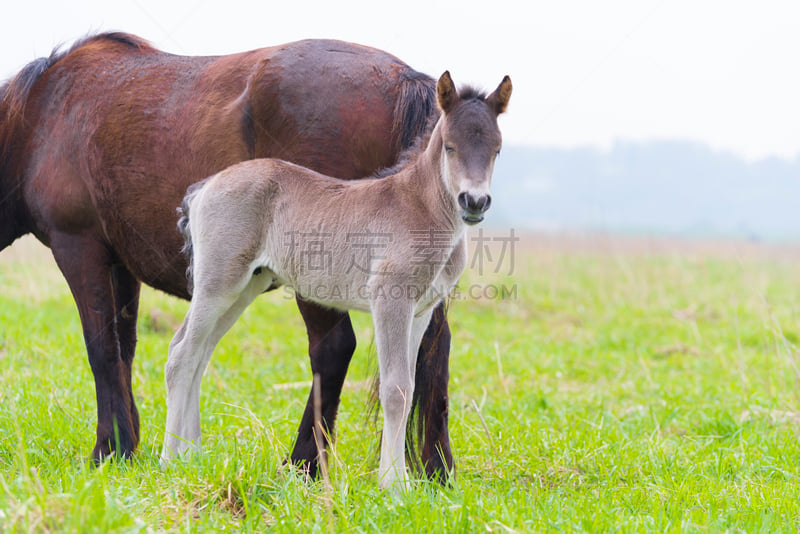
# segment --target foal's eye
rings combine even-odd
[[[446,145],[445,146],[445,150],[447,154],[451,154],[455,152],[455,150],[452,146]]]

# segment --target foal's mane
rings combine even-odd
[[[434,127],[440,117],[441,111],[437,108],[428,116],[428,122],[422,134],[416,137],[408,147],[401,151],[395,164],[390,167],[383,168],[375,172],[373,178],[384,178],[395,174],[416,160],[419,156],[428,146]],[[488,96],[486,92],[469,85],[466,85],[459,88],[459,95],[461,103],[473,100],[484,102]]]
[[[62,45],[56,46],[48,57],[43,57],[33,60],[24,67],[12,78],[0,86],[0,172],[4,168],[10,156],[12,142],[16,138],[15,133],[23,125],[25,109],[30,92],[35,84],[51,67],[70,54],[83,47],[90,45],[122,45],[136,51],[155,50],[152,46],[145,40],[130,34],[119,32],[108,32],[85,37],[77,41],[68,50],[62,50]]]

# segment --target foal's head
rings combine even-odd
[[[471,225],[481,222],[491,203],[489,189],[495,159],[501,148],[501,135],[497,123],[497,116],[505,111],[512,91],[511,79],[506,75],[494,92],[487,97],[469,88],[462,90],[462,95],[457,91],[449,73],[445,72],[437,82],[437,99],[443,114],[440,125],[443,143],[443,177],[458,204],[462,220]]]

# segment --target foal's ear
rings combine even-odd
[[[449,72],[450,71],[445,71],[438,80],[437,85],[437,101],[444,114],[450,111],[458,100],[459,96]]]
[[[512,90],[512,85],[510,77],[506,75],[498,87],[487,99],[487,103],[498,115],[506,111]]]

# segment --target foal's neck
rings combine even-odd
[[[443,143],[439,123],[437,123],[426,145],[409,164],[396,175],[390,177],[397,180],[399,188],[402,182],[404,188],[413,195],[413,201],[422,206],[430,213],[433,226],[432,230],[442,231],[463,232],[465,226],[458,213],[458,207],[454,197],[449,190],[446,179],[443,175]]]

